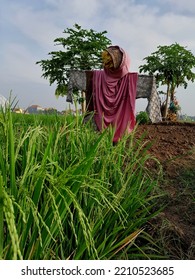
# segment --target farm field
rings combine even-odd
[[[0,155],[0,259],[23,259],[27,260],[42,259],[137,259],[162,257],[155,243],[145,230],[147,221],[157,215],[156,200],[159,196],[157,180],[153,180],[145,170],[144,166],[146,161],[150,158],[145,147],[133,144],[133,134],[126,137],[117,145],[113,146],[113,132],[110,128],[103,133],[96,133],[89,123],[84,125],[81,116],[35,115],[14,114],[8,109],[0,114],[0,140],[1,144]]]
[[[181,122],[164,122],[159,124],[147,125],[139,125],[137,131],[137,138],[144,133],[146,133],[145,140],[149,141],[153,143],[152,147],[147,151],[156,157],[162,165],[163,173],[162,179],[160,183],[160,187],[166,194],[164,201],[166,206],[159,216],[154,219],[153,227],[155,238],[160,238],[165,252],[173,259],[195,259],[195,123]],[[155,176],[156,171],[156,167],[152,162],[149,168]]]
[[[136,130],[129,135],[124,137],[115,147],[112,142],[113,132],[110,128],[102,134],[95,132],[91,126],[90,122],[84,125],[80,116],[61,116],[21,115],[13,114],[8,110],[0,114],[0,140],[1,144],[0,157],[0,259],[7,259],[164,259],[179,258],[186,259],[193,258],[194,173],[194,155],[192,149],[194,145],[194,125],[166,126],[160,125],[139,125]],[[171,136],[177,135],[177,128],[184,137],[177,140],[177,149],[173,149],[168,130],[175,131]],[[181,212],[185,214],[180,217],[182,202],[186,202]]]

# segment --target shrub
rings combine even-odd
[[[143,111],[139,112],[136,116],[136,122],[140,124],[148,124],[150,121],[149,117],[146,111]]]

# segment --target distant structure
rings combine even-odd
[[[27,113],[32,114],[39,114],[44,112],[45,110],[45,109],[38,105],[33,105],[29,106],[26,110]]]
[[[1,108],[5,109],[6,105],[8,105],[8,101],[4,96],[0,95],[0,110]]]
[[[15,108],[14,107],[13,112],[19,114],[23,114],[24,112],[24,110],[20,108]]]

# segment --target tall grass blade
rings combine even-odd
[[[4,237],[3,233],[4,229],[3,212],[3,197],[4,199],[3,194],[3,178],[1,174],[1,171],[0,174],[0,259],[4,258],[3,257],[3,247]]]
[[[16,184],[15,171],[15,159],[14,142],[14,136],[13,125],[12,121],[11,108],[10,107],[6,110],[8,110],[8,142],[9,160],[10,178],[10,191],[12,195],[16,198],[17,192]]]

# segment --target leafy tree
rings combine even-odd
[[[108,31],[97,32],[92,29],[88,30],[82,29],[80,25],[76,24],[72,28],[68,28],[63,31],[65,37],[55,39],[54,42],[58,45],[62,46],[64,50],[62,51],[53,51],[48,54],[52,57],[46,60],[42,60],[35,63],[41,65],[43,73],[42,77],[49,79],[50,86],[51,85],[56,82],[57,86],[55,93],[58,96],[62,96],[66,95],[67,91],[67,86],[69,75],[69,71],[73,69],[82,70],[101,69],[102,67],[101,53],[105,49],[112,43],[105,35]]]
[[[182,86],[186,89],[189,81],[194,81],[195,77],[195,73],[192,72],[193,67],[195,67],[195,57],[192,52],[186,49],[186,47],[181,46],[177,43],[167,46],[158,46],[158,51],[154,52],[149,56],[144,58],[146,64],[139,66],[140,72],[147,72],[151,75],[155,75],[157,84],[157,86],[162,85],[167,85],[166,100],[164,113],[164,117],[166,117],[169,100],[173,101],[176,88]]]

